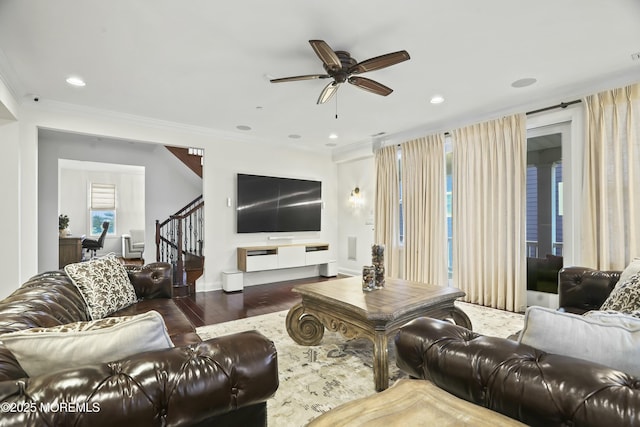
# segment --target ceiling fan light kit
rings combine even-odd
[[[408,52],[404,50],[383,55],[358,62],[345,51],[334,51],[324,40],[310,40],[311,47],[322,62],[326,73],[296,76],[272,79],[269,81],[272,83],[331,78],[331,82],[325,86],[317,100],[317,104],[324,104],[333,97],[342,83],[346,82],[369,92],[383,96],[387,96],[394,90],[371,79],[352,75],[373,71],[391,66],[410,59]]]

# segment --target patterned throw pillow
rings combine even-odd
[[[624,313],[633,313],[640,310],[640,273],[636,273],[628,278],[629,279],[621,283],[619,282],[600,308],[601,311],[616,311]]]
[[[617,286],[626,282],[634,275],[640,271],[640,258],[636,257],[631,261],[621,273],[617,284],[615,285]]]
[[[103,257],[95,258],[85,262],[70,264],[63,269],[71,279],[83,297],[87,305],[89,313],[92,319],[101,319],[116,311],[134,304],[138,300],[125,268],[113,253]]]

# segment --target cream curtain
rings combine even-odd
[[[386,275],[390,277],[399,277],[399,212],[398,159],[396,146],[387,146],[375,151],[375,164],[376,186],[374,219],[375,235],[375,244],[385,244],[385,261]]]
[[[447,260],[446,198],[444,135],[432,135],[401,144],[402,162],[402,192],[404,219],[404,239],[403,274],[405,279],[444,286],[448,285]]]
[[[604,92],[585,98],[586,128],[585,167],[584,179],[585,205],[583,221],[582,261],[585,266],[606,270],[621,270],[635,257],[640,255],[640,84]]]
[[[496,120],[471,126],[453,131],[453,271],[454,285],[465,292],[467,301],[486,306],[513,311],[523,311],[526,307],[525,203],[526,183],[526,132],[524,115],[515,115]]]

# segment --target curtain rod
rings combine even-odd
[[[568,102],[562,102],[559,104],[531,111],[525,113],[528,115],[534,114],[559,108],[563,108],[563,109],[569,106],[574,104],[581,103],[582,101],[578,99],[579,100],[575,100]]]
[[[564,109],[571,105],[572,105],[583,102],[579,99],[567,102],[562,102],[558,104],[551,106],[531,111],[526,112],[525,114],[528,115],[534,114],[560,108]],[[446,136],[450,136],[450,132],[445,132],[444,135]]]

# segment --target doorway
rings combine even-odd
[[[563,152],[570,140],[569,135],[569,123],[531,129],[527,133],[527,180],[526,203],[526,243],[527,265],[527,285],[528,305],[542,305],[554,308],[558,303],[558,273],[564,263],[564,248],[565,244],[564,231],[565,217],[564,213],[565,177],[563,161]]]
[[[111,139],[104,137],[44,129],[39,129],[38,134],[38,236],[37,259],[38,271],[57,270],[59,265],[58,254],[59,239],[56,225],[62,202],[58,183],[60,179],[58,165],[59,158],[83,162],[107,163],[116,165],[137,166],[144,168],[144,195],[137,195],[143,199],[135,201],[144,203],[144,225],[128,225],[123,222],[126,218],[119,213],[116,219],[115,235],[108,244],[113,246],[109,249],[119,254],[122,250],[122,234],[128,233],[130,228],[143,229],[145,242],[144,259],[149,262],[155,261],[155,220],[171,215],[180,206],[202,194],[203,180],[190,171],[161,144],[125,140]],[[86,234],[90,236],[88,225],[79,227],[79,221],[90,220],[85,206],[82,211],[74,214],[63,212],[71,217],[71,232],[78,235]],[[81,187],[78,191],[88,191],[86,187]]]

